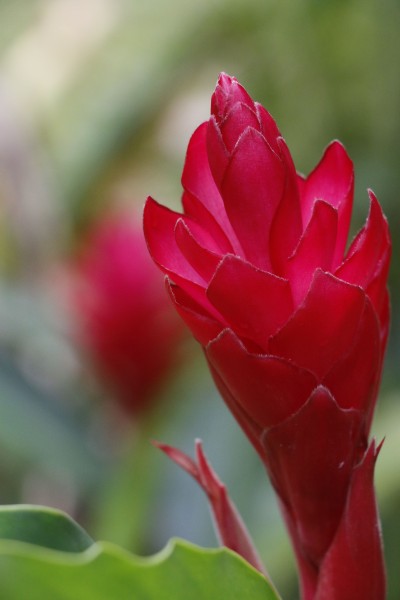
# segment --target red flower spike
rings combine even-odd
[[[194,478],[207,495],[217,531],[221,544],[234,551],[241,556],[262,574],[267,576],[265,569],[259,557],[248,532],[235,506],[229,497],[226,487],[220,480],[208,461],[203,451],[201,440],[196,440],[196,462],[179,450],[171,446],[157,442],[153,442],[155,446],[159,448],[171,459]]]
[[[198,128],[190,141],[182,181],[185,188],[183,223],[171,231],[179,216],[158,212],[156,225],[146,221],[149,249],[171,281],[170,291],[178,311],[202,345],[214,379],[223,398],[265,464],[277,492],[297,557],[303,600],[331,600],[320,578],[327,579],[332,565],[337,573],[351,579],[352,560],[340,566],[342,545],[344,558],[362,534],[350,507],[360,484],[367,491],[369,528],[376,531],[379,517],[370,507],[374,499],[372,485],[356,483],[369,468],[357,466],[364,456],[377,395],[389,327],[389,306],[387,283],[391,246],[387,223],[376,197],[370,192],[370,211],[365,224],[346,252],[353,199],[354,177],[352,162],[343,146],[337,140],[328,146],[319,164],[308,177],[297,175],[288,149],[272,116],[250,96],[234,78],[222,73],[212,98],[210,120]],[[382,584],[360,594],[352,586],[352,600],[384,600]],[[384,578],[381,559],[367,563],[375,571],[370,578],[381,582]],[[371,541],[377,557],[381,547]]]
[[[143,234],[141,220],[131,213],[115,211],[111,214],[103,215],[83,241],[80,254],[70,266],[68,273],[69,298],[71,302],[77,341],[86,353],[96,372],[125,411],[135,416],[149,409],[157,396],[158,387],[176,361],[179,343],[183,333],[182,323],[177,318],[166,297],[162,278],[150,259]]]

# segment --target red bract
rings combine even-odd
[[[182,178],[184,214],[178,214],[148,199],[144,217],[145,232],[152,257],[168,277],[170,294],[177,309],[203,347],[213,375],[222,396],[264,461],[280,500],[295,549],[301,574],[303,599],[336,600],[332,586],[352,590],[339,596],[343,600],[384,599],[384,573],[376,513],[366,508],[368,537],[349,521],[357,502],[353,498],[361,490],[371,506],[374,500],[372,477],[374,460],[367,449],[370,426],[377,395],[389,325],[389,304],[386,284],[390,255],[390,239],[386,220],[372,191],[367,222],[346,251],[353,199],[353,165],[341,143],[333,142],[308,178],[296,174],[290,153],[270,114],[252,99],[233,77],[221,75],[213,96],[211,119],[197,129],[190,140]],[[363,572],[364,584],[358,593],[345,578],[358,577]],[[341,556],[347,556],[345,568],[340,566]]]
[[[78,320],[78,334],[80,341],[99,374],[125,410],[135,414],[147,409],[154,398],[162,379],[166,376],[176,359],[178,346],[182,333],[182,326],[166,296],[162,278],[149,257],[144,238],[140,220],[127,213],[116,213],[104,217],[85,240],[82,251],[72,270],[74,312]]]
[[[204,454],[201,440],[196,440],[196,462],[178,449],[158,442],[154,442],[155,446],[159,447],[166,455],[194,478],[206,494],[209,500],[217,531],[223,545],[233,550],[242,556],[257,569],[267,577],[267,574],[255,548],[248,532],[235,506],[229,496],[226,487],[219,479]]]

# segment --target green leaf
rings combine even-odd
[[[0,539],[24,542],[50,549],[66,552],[81,552],[92,546],[94,542],[80,526],[64,513],[55,509],[29,505],[16,505],[0,507]]]
[[[109,543],[90,543],[90,539],[69,517],[50,509],[27,507],[0,509],[0,536],[6,535],[9,539],[0,540],[0,597],[10,600],[114,600],[185,600],[189,597],[198,600],[219,600],[224,597],[233,600],[279,600],[263,576],[246,563],[243,559],[227,549],[202,549],[181,540],[172,540],[160,553],[148,558],[139,558]],[[43,545],[67,549],[67,553],[52,549]],[[74,546],[87,548],[78,552],[73,552]]]

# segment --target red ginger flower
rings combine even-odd
[[[221,394],[263,460],[278,495],[297,556],[304,600],[382,600],[384,596],[384,572],[372,479],[375,451],[367,442],[380,379],[389,323],[389,302],[386,284],[390,257],[390,240],[387,223],[377,200],[370,191],[370,210],[366,223],[346,251],[353,199],[353,164],[340,142],[331,143],[320,162],[307,178],[297,175],[287,146],[270,114],[250,97],[235,79],[222,73],[212,99],[210,120],[200,125],[190,140],[182,177],[184,214],[178,214],[148,199],[144,215],[145,233],[152,257],[169,279],[169,291],[175,306],[204,349],[212,373]],[[369,521],[349,523],[357,494],[365,499]],[[363,586],[356,591],[343,576],[355,581],[363,573]],[[343,578],[338,588],[350,591],[337,596],[331,578]],[[347,546],[345,564],[341,565],[342,547]]]
[[[177,357],[178,344],[182,336],[182,325],[166,296],[162,278],[149,257],[143,234],[141,221],[133,215],[120,212],[103,217],[84,242],[82,251],[72,269],[73,297],[73,306],[78,322],[78,336],[99,375],[112,391],[124,410],[134,415],[147,409],[154,399],[160,383],[170,370]]]

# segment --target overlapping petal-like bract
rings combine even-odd
[[[337,140],[327,148],[319,164],[306,179],[296,173],[289,151],[271,115],[251,98],[234,78],[221,74],[213,96],[211,119],[196,130],[190,141],[182,175],[184,214],[176,213],[148,198],[144,215],[145,233],[152,257],[168,277],[168,287],[175,306],[203,348],[220,393],[263,459],[278,495],[294,545],[300,569],[303,599],[334,600],[331,577],[349,577],[350,561],[340,568],[341,545],[350,544],[344,555],[356,552],[358,568],[366,572],[362,591],[368,589],[368,577],[375,579],[370,596],[353,591],[340,595],[341,600],[382,600],[384,596],[384,573],[375,511],[368,510],[372,520],[363,526],[371,531],[368,543],[364,534],[356,541],[347,537],[361,533],[348,522],[361,487],[369,506],[373,503],[373,450],[368,449],[368,437],[378,389],[389,325],[389,302],[386,284],[390,255],[390,240],[387,223],[376,197],[370,191],[370,208],[366,223],[346,251],[353,201],[353,165],[343,146]],[[369,551],[357,544],[370,544]]]

